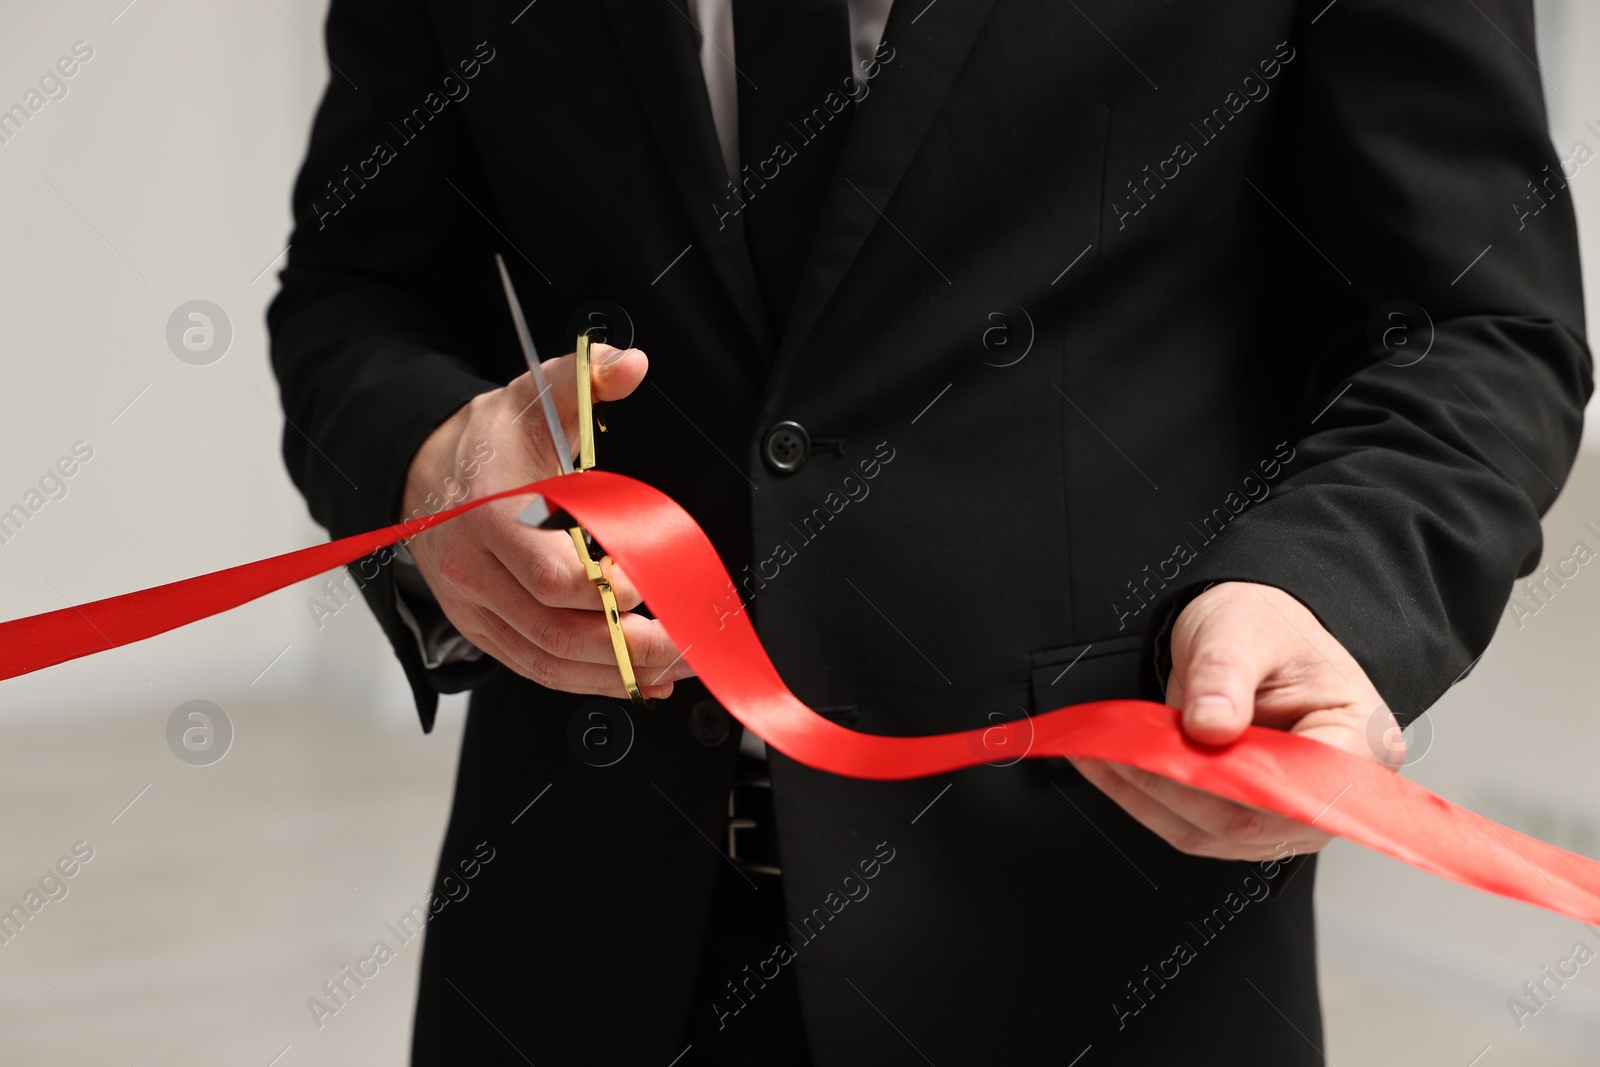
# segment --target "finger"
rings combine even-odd
[[[590,350],[591,396],[598,401],[616,401],[631,395],[643,380],[648,370],[648,359],[643,351],[635,348],[620,349],[604,344],[593,344]],[[541,367],[549,383],[569,437],[574,436],[577,412],[577,394],[575,386],[576,354],[568,354],[541,362]]]
[[[598,664],[566,664],[533,646],[523,638],[504,620],[476,605],[468,605],[473,615],[473,621],[451,619],[468,639],[514,672],[547,688],[577,693],[598,695],[626,699],[630,697],[615,666],[608,668]],[[664,698],[672,692],[673,686],[669,680],[658,684],[641,686],[642,695],[652,698]]]
[[[445,614],[468,641],[477,648],[513,670],[518,670],[515,653],[498,639],[494,634],[495,627],[481,610],[470,610],[471,618],[458,618],[453,616],[450,610],[446,609]]]
[[[1187,736],[1201,744],[1220,745],[1238,740],[1254,718],[1256,691],[1280,659],[1278,635],[1260,626],[1255,613],[1241,610],[1237,603],[1225,604],[1203,615],[1195,624],[1175,627],[1172,649],[1176,690],[1182,694],[1182,726]]]
[[[509,607],[499,607],[496,612],[533,646],[561,660],[583,663],[614,665],[616,660],[610,627],[603,611],[549,608],[525,598]],[[631,663],[638,675],[675,680],[693,676],[693,669],[674,645],[659,621],[631,613],[621,613],[619,621]]]
[[[622,349],[602,343],[591,345],[591,377],[594,399],[601,401],[614,401],[627,397],[640,385],[648,370],[648,360],[644,352],[638,348]]]
[[[476,603],[486,605],[509,619],[516,618],[508,611],[527,598],[548,606],[600,611],[604,605],[596,585],[588,579],[571,536],[564,530],[548,530],[524,525],[516,519],[520,503],[511,501],[507,507],[500,502],[463,517],[453,539],[431,546],[428,556],[429,567],[451,590]]]
[[[593,584],[585,582],[587,599],[577,608],[554,607],[538,598],[549,590],[525,588],[498,557],[488,553],[480,559],[470,575],[450,583],[462,597],[484,607],[506,623],[529,644],[559,659],[598,664],[615,663],[615,655],[601,599]],[[635,668],[672,667],[674,679],[693,674],[659,621],[624,612],[619,619]],[[561,568],[568,565],[558,552],[551,566]],[[571,567],[581,572],[573,551]]]
[[[620,610],[629,612],[643,603],[643,597],[622,566],[608,556],[602,560],[602,569],[611,585]]]
[[[558,599],[552,606],[587,608],[599,608],[601,603],[596,585],[588,576],[569,533],[563,530],[558,532],[557,542],[552,549],[557,557],[564,565],[569,555],[574,570],[569,572],[563,567],[565,580],[575,583],[572,587],[561,591]],[[602,573],[611,587],[620,611],[631,611],[643,603],[643,596],[619,563],[606,554],[599,561]],[[598,550],[603,551],[604,546],[598,546]]]
[[[565,530],[545,530],[523,524],[516,518],[524,504],[510,501],[507,505],[493,504],[466,519],[481,528],[479,539],[526,592],[541,603],[554,607],[600,610],[603,605],[598,590],[587,575],[570,534]],[[620,611],[630,611],[642,604],[642,596],[627,575],[607,556],[601,560],[602,571],[611,585]]]
[[[620,675],[606,630],[604,634],[605,655],[570,662],[542,647],[517,625],[518,612],[526,612],[529,603],[542,612],[570,611],[578,637],[568,639],[599,649],[599,641],[585,641],[594,626],[605,631],[606,623],[601,610],[547,609],[520,591],[511,576],[491,553],[482,552],[470,557],[470,564],[439,567],[435,572],[441,584],[434,587],[446,615],[473,643],[522,675],[551,688],[565,688],[575,692],[610,692],[613,679],[620,693]],[[657,634],[650,629],[661,624],[635,616],[623,616],[625,635],[634,627],[633,643],[666,665],[646,680],[662,690],[645,693],[653,697],[670,691],[672,681],[691,670],[665,640],[664,628]]]
[[[603,604],[597,586],[588,578],[571,535],[565,530],[540,529],[519,523],[515,506],[484,517],[481,541],[493,558],[492,577],[484,574],[482,592],[487,598],[495,588],[504,591],[516,590],[549,607],[600,610]],[[627,598],[618,594],[619,610],[631,610],[639,602],[630,582]]]
[[[519,675],[549,689],[626,700],[630,698],[616,664],[581,663],[561,660],[531,644],[502,619],[476,605],[470,605],[473,621],[451,619],[472,642]],[[665,671],[657,672],[654,678],[639,678],[638,685],[642,695],[651,699],[663,699],[670,696],[675,686]]]
[[[1216,844],[1211,836],[1158,803],[1115,773],[1113,765],[1105,761],[1073,758],[1069,761],[1089,781],[1134,819],[1178,850],[1192,854],[1207,855],[1199,850],[1203,847]]]
[[[1110,762],[1108,770],[1187,823],[1214,837],[1238,847],[1250,856],[1265,854],[1284,841],[1296,842],[1296,853],[1320,850],[1331,837],[1297,820],[1227,799],[1136,767]]]
[[[1132,817],[1176,849],[1187,854],[1225,860],[1258,860],[1279,855],[1286,840],[1293,852],[1314,851],[1326,843],[1308,839],[1303,833],[1290,833],[1273,839],[1271,843],[1233,841],[1212,833],[1188,820],[1122,776],[1121,772],[1131,768],[1104,761],[1072,759],[1072,763],[1088,779]]]

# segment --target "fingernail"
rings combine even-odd
[[[602,354],[598,362],[602,367],[619,361],[630,353],[634,349],[620,349],[608,346],[609,350]]]
[[[1235,717],[1233,702],[1225,696],[1217,695],[1206,695],[1198,698],[1192,706],[1190,716],[1191,722],[1195,725],[1207,727],[1225,727],[1233,724]]]

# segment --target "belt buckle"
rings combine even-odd
[[[740,831],[765,831],[770,840],[776,829],[770,825],[772,784],[768,773],[737,770],[728,795],[727,846],[728,858],[743,872],[772,876],[781,876],[781,868],[770,860],[775,859],[775,848],[769,849],[767,856],[759,855],[763,851],[756,842],[756,856],[741,855],[739,847]],[[755,816],[758,805],[766,818],[759,821]]]

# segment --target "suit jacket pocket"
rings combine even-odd
[[[1139,697],[1139,657],[1142,645],[1142,635],[1125,636],[1033,653],[1030,657],[1030,691],[1033,714],[1039,714],[1072,704],[1104,700]],[[1052,765],[1064,764],[1064,760],[1050,756],[1045,762]]]
[[[1139,653],[1142,643],[1141,634],[1113,638],[1030,654],[1031,683],[1030,690],[1034,713],[1040,713],[1071,704],[1112,699],[1136,698],[1139,694]]]

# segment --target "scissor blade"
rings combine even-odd
[[[563,474],[574,474],[575,468],[571,454],[571,449],[562,424],[549,381],[543,371],[510,276],[502,256],[497,253],[495,259],[514,324],[517,337],[528,365],[533,383],[538,390],[544,416]]]

